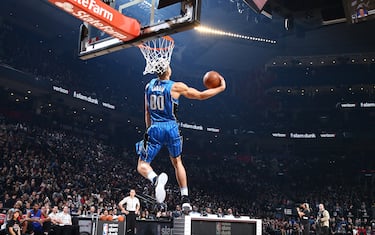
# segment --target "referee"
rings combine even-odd
[[[119,207],[122,213],[126,214],[126,235],[134,235],[135,225],[136,219],[136,215],[139,214],[140,207],[140,203],[139,199],[135,196],[136,194],[135,189],[131,189],[129,195],[119,202]],[[124,207],[124,204],[126,204],[126,207]]]

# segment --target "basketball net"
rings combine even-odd
[[[138,46],[140,49],[146,61],[146,66],[143,74],[153,74],[155,73],[160,74],[166,71],[169,65],[171,60],[171,56],[174,48],[174,39],[169,36],[162,36],[164,37],[154,39],[150,41],[145,42]]]

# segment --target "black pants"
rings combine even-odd
[[[51,229],[49,233],[51,235],[74,235],[72,234],[76,235],[73,232],[73,226],[71,225],[67,225],[61,226],[57,225],[53,225],[52,224]]]
[[[322,235],[329,235],[329,227],[327,226],[323,226],[319,228],[321,229],[320,230],[319,234]]]
[[[135,229],[136,215],[134,211],[129,211],[129,213],[126,217],[126,235],[134,235]]]
[[[310,224],[308,223],[304,224],[303,223],[303,227],[302,234],[305,235],[309,235],[310,233]]]

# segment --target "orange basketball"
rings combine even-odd
[[[112,215],[108,215],[106,219],[108,221],[112,221],[113,220],[113,216]]]
[[[118,215],[118,220],[119,222],[123,222],[125,219],[125,217],[121,215],[119,217]]]
[[[102,215],[98,218],[101,220],[105,220],[103,221],[107,220],[107,216],[106,215]]]
[[[210,71],[206,73],[203,78],[203,83],[205,87],[209,89],[211,88],[215,88],[219,86],[220,86],[221,82],[221,76],[218,72],[214,71]]]

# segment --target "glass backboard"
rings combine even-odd
[[[145,41],[191,29],[199,24],[200,16],[201,0],[186,0],[182,1],[170,0],[105,0],[104,2],[125,16],[136,19],[141,25],[140,35],[133,39],[128,41],[124,41],[114,37],[85,22],[81,25],[79,39],[79,57],[82,59],[87,59],[110,53],[116,51],[133,46],[136,46]]]

